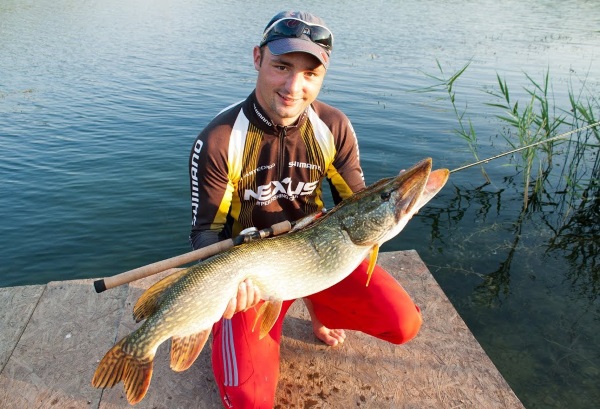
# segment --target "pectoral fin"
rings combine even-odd
[[[211,332],[211,327],[198,333],[183,337],[172,337],[171,346],[171,354],[170,367],[175,371],[180,372],[189,368],[197,358],[206,342]]]
[[[268,334],[271,329],[274,325],[278,318],[281,311],[282,305],[282,300],[277,300],[273,301],[265,301],[261,306],[256,316],[255,321],[253,327],[253,332],[260,318],[262,317],[262,321],[260,327],[259,339],[261,339]]]
[[[367,273],[368,276],[366,286],[368,286],[377,261],[379,249],[379,245],[375,244],[372,248],[370,254],[369,263]]]

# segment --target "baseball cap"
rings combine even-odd
[[[327,27],[322,19],[308,12],[294,11],[283,11],[274,16],[266,26],[263,35],[260,46],[267,44],[272,54],[276,55],[280,55],[293,52],[303,52],[308,53],[316,57],[323,65],[327,69],[329,65],[330,54],[333,47],[333,35]]]

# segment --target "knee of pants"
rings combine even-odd
[[[420,310],[418,306],[414,304],[414,310],[407,313],[399,314],[396,315],[393,321],[395,325],[380,337],[390,342],[396,344],[403,344],[413,339],[418,333],[422,324],[422,318]]]

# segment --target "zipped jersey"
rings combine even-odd
[[[328,179],[335,204],[365,186],[362,170],[360,166],[357,140],[349,119],[339,110],[319,101],[314,101],[293,126],[282,127],[273,124],[259,105],[253,92],[247,99],[226,109],[216,116],[197,137],[190,153],[189,164],[192,211],[192,226],[190,240],[194,249],[206,246],[220,240],[237,235],[243,229],[248,227],[265,228],[285,220],[293,221],[321,210],[324,206],[322,195],[322,181]]]

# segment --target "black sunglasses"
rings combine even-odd
[[[329,29],[321,25],[311,24],[299,19],[291,18],[285,18],[276,21],[268,27],[265,31],[260,45],[261,47],[265,44],[271,41],[282,38],[291,38],[289,37],[300,38],[303,34],[309,37],[311,41],[331,51],[333,46],[333,35]]]

